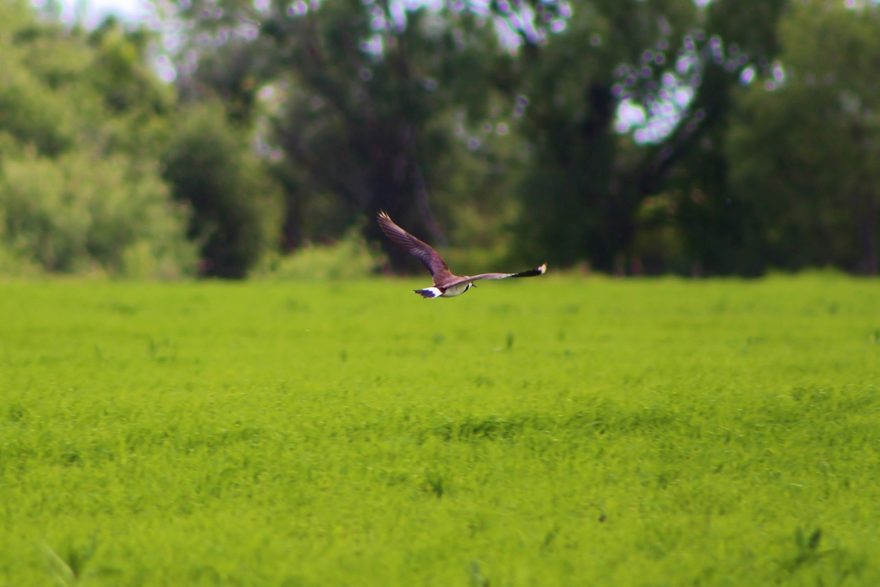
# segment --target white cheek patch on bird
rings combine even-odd
[[[425,298],[430,299],[438,297],[454,297],[462,294],[469,290],[479,280],[495,280],[539,276],[546,272],[547,267],[546,262],[535,268],[515,273],[486,273],[470,276],[459,276],[452,273],[443,259],[431,246],[412,235],[396,224],[385,211],[380,211],[377,216],[379,226],[388,239],[397,246],[419,259],[432,275],[434,286],[413,291]]]

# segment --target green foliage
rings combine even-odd
[[[773,266],[795,269],[810,266],[830,265],[864,273],[877,273],[880,262],[880,170],[876,164],[880,154],[880,121],[875,114],[880,106],[880,93],[867,80],[880,76],[880,39],[875,33],[880,25],[880,7],[870,3],[858,8],[845,8],[841,3],[819,0],[799,3],[782,24],[784,48],[781,58],[785,79],[773,82],[771,91],[757,83],[741,96],[736,124],[730,131],[731,181],[738,199],[749,203],[756,210],[765,260]]]
[[[6,52],[0,52],[0,71],[3,71],[3,83],[0,83],[0,134],[8,136],[13,140],[2,146],[1,155],[9,151],[14,144],[32,145],[41,152],[50,155],[55,155],[69,148],[75,140],[75,126],[67,98],[62,94],[53,92],[44,86],[25,65]]]
[[[310,245],[297,249],[294,253],[284,257],[276,256],[268,259],[255,271],[254,276],[263,279],[293,280],[302,281],[327,281],[360,279],[377,274],[385,263],[384,257],[375,248],[371,248],[357,232],[352,231],[342,239],[332,244]]]
[[[678,170],[706,136],[718,132],[727,114],[724,105],[740,73],[748,64],[765,62],[773,46],[753,44],[747,54],[736,49],[741,37],[748,36],[754,14],[748,6],[765,2],[722,1],[707,3],[677,0],[656,2],[596,1],[579,3],[529,2],[537,15],[533,18],[516,3],[494,3],[496,14],[518,34],[522,46],[512,68],[517,105],[518,128],[531,146],[532,154],[517,192],[524,202],[516,243],[521,257],[548,257],[566,266],[586,261],[602,271],[628,272],[657,260],[642,257],[645,235],[639,235],[638,216],[643,201],[665,191],[674,171]],[[643,111],[644,122],[623,120],[631,129],[623,134],[618,128],[622,106]],[[714,14],[732,10],[743,17],[733,25],[725,20],[723,38]],[[679,259],[670,259],[663,269],[681,266]],[[761,26],[775,27],[773,17]],[[680,96],[685,91],[692,95],[687,101]]]
[[[125,120],[125,129],[118,132],[144,139],[143,127],[149,128],[154,118],[170,105],[167,91],[148,68],[146,50],[139,46],[140,33],[127,31],[111,23],[87,36],[78,30],[67,31],[54,23],[43,23],[35,21],[8,34],[1,57],[5,83],[0,85],[0,132],[10,133],[22,144],[32,145],[45,155],[55,156],[64,151],[87,148],[100,152],[118,151],[121,142],[110,130]],[[133,150],[139,154],[144,150],[140,147]]]
[[[467,135],[483,123],[483,115],[495,106],[491,89],[492,65],[500,47],[490,25],[467,10],[445,4],[426,6],[335,0],[318,4],[290,6],[274,2],[261,11],[248,2],[227,1],[222,11],[210,10],[211,2],[194,1],[180,11],[199,33],[214,40],[208,52],[204,43],[190,38],[193,54],[201,56],[192,80],[184,80],[183,88],[211,88],[216,95],[227,97],[235,120],[251,120],[260,115],[260,101],[253,98],[262,87],[271,96],[263,101],[272,135],[268,137],[285,156],[283,176],[289,196],[284,239],[291,248],[305,243],[316,225],[331,217],[346,223],[320,236],[331,239],[342,235],[358,215],[372,216],[380,207],[427,240],[442,241],[441,223],[434,217],[451,218],[456,202],[480,200],[472,191],[486,174],[483,169],[462,164],[457,150],[467,151]],[[393,266],[405,267],[407,256],[390,247],[386,249]],[[252,36],[236,34],[240,21],[253,24]],[[380,235],[373,222],[366,225],[367,235],[375,239]],[[328,216],[326,202],[345,213]],[[469,186],[466,193],[453,193],[453,184]],[[506,203],[495,188],[493,203]]]
[[[37,193],[60,193],[58,187],[34,186],[70,176],[70,160],[146,171],[123,175],[121,190],[137,191],[157,166],[192,213],[188,236],[200,246],[202,274],[241,278],[267,262],[280,242],[285,251],[342,238],[359,225],[370,240],[381,237],[371,218],[380,207],[417,235],[441,247],[454,243],[450,261],[467,271],[501,263],[550,261],[553,266],[589,265],[605,272],[747,273],[829,266],[872,275],[880,269],[879,110],[880,9],[876,3],[832,0],[626,0],[408,3],[343,0],[312,2],[209,0],[159,4],[180,34],[178,85],[161,84],[149,63],[158,34],[109,19],[92,31],[58,22],[56,3],[46,3],[41,15],[25,0],[0,3],[0,165],[64,168],[27,184]],[[4,227],[4,265],[37,264],[59,270],[146,274],[185,272],[182,254],[152,256],[164,230],[129,241],[85,244],[85,226],[103,222],[75,217]],[[4,223],[50,215],[58,202],[47,201],[4,214]],[[338,252],[312,251],[291,263],[293,275],[322,258],[336,268]],[[410,257],[381,240],[392,267],[420,269]],[[620,119],[624,110],[644,113],[644,121]],[[122,232],[103,227],[99,233],[122,239]],[[178,96],[191,107],[176,114]],[[372,264],[358,260],[358,275]],[[84,185],[102,185],[92,176]],[[47,227],[61,231],[49,239]]]
[[[68,273],[99,270],[114,275],[134,277],[176,277],[190,273],[194,267],[194,249],[185,239],[186,209],[171,204],[166,187],[155,170],[122,157],[94,158],[78,152],[53,159],[37,156],[6,160],[0,167],[0,209],[3,226],[0,234],[8,247],[18,256],[33,262],[47,271]]]
[[[677,210],[675,198],[668,194],[662,194],[642,201],[636,218],[637,230],[634,245],[634,256],[642,264],[639,273],[656,274],[675,269],[680,273],[684,273],[689,269],[686,265],[682,234],[676,222]]]
[[[89,41],[94,47],[95,56],[90,71],[90,81],[96,91],[102,96],[104,105],[112,114],[135,113],[141,116],[152,114],[161,114],[170,108],[169,89],[158,84],[147,60],[147,43],[149,36],[145,31],[129,32],[111,19],[90,35]]]
[[[0,6],[0,226],[0,258],[6,274],[32,273],[34,266],[44,271],[101,273],[115,276],[172,278],[192,274],[195,266],[194,248],[186,239],[187,207],[172,203],[168,188],[159,175],[157,157],[172,100],[168,89],[161,85],[147,63],[147,34],[107,21],[99,30],[88,33],[78,28],[66,29],[56,22],[38,19],[29,5],[7,2]]]
[[[268,174],[264,164],[249,149],[244,136],[228,123],[223,108],[214,103],[186,111],[180,115],[181,121],[170,140],[164,163],[164,175],[172,186],[175,198],[190,205],[194,212],[189,228],[190,237],[202,243],[203,273],[210,276],[241,278],[270,250],[278,245],[281,218],[279,189]]]
[[[488,283],[458,299],[424,301],[410,291],[422,281],[399,280],[322,283],[225,283],[137,284],[76,281],[0,284],[0,583],[11,585],[70,584],[109,585],[253,584],[268,585],[875,585],[880,583],[880,542],[876,529],[880,500],[879,288],[876,282],[821,275],[754,282],[580,279],[548,276],[539,280]]]
[[[9,247],[4,237],[5,225],[0,218],[0,276],[20,278],[23,277],[34,277],[40,275],[41,271],[37,265]]]
[[[877,3],[866,2],[759,0],[558,1],[405,3],[340,0],[306,3],[195,0],[180,6],[179,15],[193,28],[183,55],[193,60],[180,87],[196,97],[220,96],[236,123],[253,126],[284,163],[276,166],[286,192],[284,243],[291,250],[311,240],[339,237],[358,220],[382,207],[421,238],[444,246],[444,234],[463,249],[483,249],[472,261],[491,255],[521,261],[547,258],[560,267],[587,263],[603,272],[673,272],[759,274],[773,267],[793,269],[826,264],[871,274],[880,266],[876,158]],[[669,213],[646,220],[645,210],[666,199]],[[408,256],[388,247],[392,266],[407,267]],[[620,119],[626,110],[643,113],[643,121]],[[785,178],[803,167],[811,170],[790,181]],[[371,222],[366,236],[381,236]]]

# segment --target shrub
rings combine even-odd
[[[331,245],[309,245],[286,257],[275,257],[263,265],[257,273],[258,277],[297,280],[332,280],[361,278],[377,273],[386,261],[378,250],[372,249],[365,243],[358,230],[354,229],[342,239]]]
[[[112,275],[146,277],[175,277],[191,272],[195,264],[194,248],[185,237],[186,215],[184,208],[171,202],[167,188],[154,166],[138,163],[119,155],[101,159],[80,153],[70,153],[54,159],[31,155],[5,160],[0,168],[0,215],[3,225],[0,235],[14,255],[33,262],[48,271],[67,272],[104,271]]]
[[[250,150],[246,140],[227,121],[220,106],[203,106],[186,114],[166,153],[164,175],[171,185],[176,199],[190,204],[194,212],[189,230],[190,237],[201,243],[203,272],[210,276],[241,278],[269,251],[276,247],[279,239],[281,222],[280,191],[263,164]]]

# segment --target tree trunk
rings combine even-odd
[[[877,233],[880,222],[880,216],[877,203],[877,196],[873,193],[868,193],[865,198],[864,212],[857,220],[859,228],[859,236],[861,248],[861,253],[857,269],[858,272],[867,275],[878,275],[878,237]]]

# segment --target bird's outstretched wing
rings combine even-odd
[[[382,231],[393,243],[419,259],[431,273],[436,284],[440,280],[454,277],[441,257],[431,246],[412,235],[393,222],[386,212],[380,211],[377,216],[378,223]]]
[[[497,280],[511,278],[516,278],[529,277],[542,275],[546,272],[547,266],[545,263],[533,269],[515,273],[486,273],[456,278],[452,281],[443,284],[446,288],[463,283],[473,282],[480,280]]]

